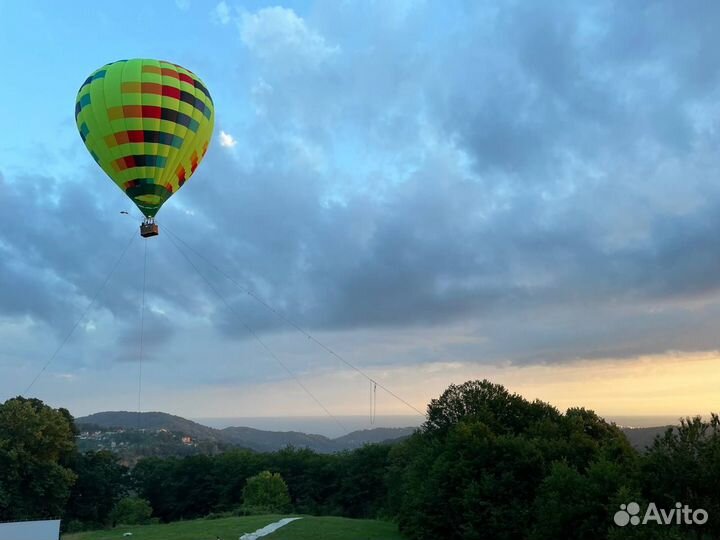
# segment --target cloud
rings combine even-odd
[[[0,180],[1,187],[0,204],[4,209],[0,216],[0,225],[5,232],[0,238],[0,249],[3,253],[0,262],[0,273],[4,274],[3,301],[0,305],[0,313],[24,316],[60,327],[67,326],[70,318],[95,295],[105,276],[130,238],[109,218],[110,208],[118,202],[115,192],[108,188],[109,198],[99,199],[90,191],[77,189],[77,184],[42,175],[23,175],[9,180]],[[28,212],[33,213],[34,219],[24,219]],[[79,221],[75,216],[83,216]]]
[[[221,146],[230,148],[235,146],[237,144],[237,140],[231,135],[222,130],[221,130],[219,135],[220,139],[220,144]]]
[[[212,10],[211,15],[214,20],[224,25],[228,24],[231,20],[231,15],[230,8],[227,3],[223,0],[216,5],[216,7]]]
[[[706,55],[720,50],[709,18],[696,9],[618,4],[595,6],[568,3],[487,5],[449,3],[441,11],[429,2],[408,3],[389,14],[384,3],[318,2],[305,14],[278,6],[243,12],[238,21],[245,88],[221,87],[219,95],[245,92],[251,111],[227,133],[221,130],[194,178],[161,210],[161,223],[273,306],[310,330],[357,346],[357,362],[422,363],[558,363],[584,358],[631,357],[674,350],[699,351],[720,347],[714,323],[720,315],[720,258],[714,248],[720,226],[720,137],[712,120],[718,113],[718,64]],[[14,174],[0,183],[0,316],[62,330],[89,302],[131,229],[116,213],[127,206],[123,194],[108,183],[106,191],[87,193],[61,175]],[[190,255],[205,276],[200,278],[164,234],[152,245],[150,283],[154,304],[171,315],[151,321],[174,356],[193,353],[192,343],[180,351],[185,336],[201,330],[213,346],[251,347],[245,323],[263,336],[278,339],[288,327],[198,258]],[[139,301],[140,243],[136,245],[92,315],[112,320],[122,339],[108,355],[132,358]],[[234,19],[227,3],[215,6],[216,19],[226,25]],[[217,298],[205,278],[228,300],[230,308]],[[399,335],[408,342],[401,348],[387,344]],[[79,183],[95,176],[79,167]],[[235,152],[217,151],[240,143]]]
[[[182,11],[187,11],[189,10],[191,5],[191,1],[189,0],[175,0],[175,3],[178,8]]]
[[[318,66],[330,58],[338,52],[337,46],[332,46],[327,43],[323,36],[309,27],[304,20],[291,9],[276,6],[261,9],[254,13],[243,13],[240,22],[240,35],[244,44],[261,59],[271,63],[278,62],[289,62],[288,66],[295,62],[295,69],[304,66]],[[301,62],[303,66],[298,66],[296,62]]]
[[[146,305],[141,336],[140,315],[135,321],[131,320],[124,323],[124,328],[116,339],[114,357],[114,361],[137,362],[140,358],[140,345],[142,337],[143,355],[143,360],[150,360],[157,359],[157,355],[162,352],[162,348],[170,343],[173,335],[179,330],[173,318],[154,310]]]
[[[230,161],[210,161],[212,175],[240,179],[221,217],[243,200],[253,211],[222,223],[244,239],[231,249],[248,283],[259,283],[267,295],[295,316],[319,328],[400,327],[407,325],[441,326],[466,317],[491,330],[486,343],[492,358],[534,362],[600,354],[632,355],[696,343],[709,348],[716,343],[708,328],[698,329],[693,338],[661,337],[662,329],[693,312],[699,299],[715,302],[719,281],[705,270],[718,264],[706,248],[717,228],[718,190],[708,179],[720,172],[713,148],[718,140],[690,111],[711,108],[716,94],[707,84],[688,86],[682,71],[687,56],[652,39],[653,31],[674,15],[661,8],[651,16],[645,51],[631,40],[625,17],[638,20],[648,15],[631,7],[620,16],[554,2],[548,12],[529,6],[448,10],[442,14],[455,22],[453,47],[429,30],[434,20],[430,5],[412,5],[392,21],[382,18],[381,8],[326,4],[311,25],[293,12],[279,7],[244,15],[242,40],[263,61],[252,97],[260,114],[251,129],[260,159],[250,171]],[[343,54],[342,62],[308,62],[314,69],[298,70],[288,59],[298,50],[317,52],[300,56],[330,59],[328,47]],[[348,21],[368,31],[362,44],[342,30]],[[518,338],[514,315],[531,319]],[[702,31],[697,46],[708,47],[713,36]],[[206,201],[219,200],[210,184]],[[253,224],[262,223],[262,231],[249,237]],[[673,37],[681,50],[688,35]],[[261,254],[267,265],[246,259]],[[238,305],[252,320],[251,308]],[[551,335],[557,347],[547,348]]]

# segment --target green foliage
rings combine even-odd
[[[660,525],[653,523],[648,523],[644,525],[632,527],[628,526],[622,527],[609,526],[608,530],[607,539],[610,540],[705,540],[707,537],[699,536],[695,536],[692,531],[687,529],[683,530],[674,526]],[[642,509],[646,508],[648,502],[642,495],[638,488],[622,488],[611,502],[611,514],[618,510],[621,504],[626,504],[630,501],[638,503]]]
[[[132,486],[139,495],[150,502],[156,515],[163,521],[173,521],[184,517],[177,508],[178,491],[179,487],[175,483],[176,470],[179,460],[172,458],[167,459],[149,458],[139,462],[132,471]]]
[[[150,523],[153,511],[149,502],[143,499],[136,497],[125,497],[118,502],[110,513],[110,519],[113,526],[122,525],[140,525]]]
[[[462,421],[448,429],[441,444],[432,439],[418,437],[415,442],[418,451],[402,469],[399,491],[401,503],[399,514],[401,529],[412,538],[520,538],[529,525],[531,516],[530,509],[534,495],[534,489],[543,477],[544,465],[541,453],[533,442],[514,435],[494,435],[484,423],[475,420]]]
[[[112,510],[120,499],[128,494],[128,469],[118,463],[118,458],[108,451],[75,454],[72,461],[72,468],[77,476],[77,481],[73,487],[64,517],[66,521],[76,520],[85,523],[86,527],[99,527],[107,524]]]
[[[315,514],[329,514],[350,515],[337,499],[338,492],[337,487],[340,483],[345,471],[341,464],[341,455],[321,455],[307,449],[301,449],[289,447],[278,452],[264,455],[263,464],[258,472],[266,469],[279,472],[288,485],[292,504],[296,512]]]
[[[387,495],[388,490],[387,481],[387,468],[391,447],[387,445],[373,445],[369,444],[353,452],[347,452],[338,456],[335,465],[337,472],[335,476],[339,479],[338,485],[333,494],[333,498],[340,513],[348,517],[363,518],[371,517],[375,518],[389,515]]]
[[[708,512],[709,520],[704,526],[684,526],[684,530],[693,529],[698,535],[705,534],[712,538],[720,538],[720,496],[718,496],[718,480],[720,476],[720,419],[717,414],[712,414],[709,421],[704,421],[699,417],[682,419],[680,426],[674,429],[668,429],[663,436],[657,438],[644,456],[641,473],[643,484],[643,495],[661,507],[670,508],[677,501],[696,509],[701,508]]]
[[[290,498],[287,485],[279,473],[272,473],[268,471],[264,471],[248,479],[243,491],[243,508],[248,514],[273,513],[288,511],[290,504]]]
[[[331,455],[319,454],[307,449],[287,448],[277,452],[262,454],[244,450],[235,450],[210,458],[160,459],[151,458],[140,461],[131,474],[133,487],[140,495],[150,501],[157,516],[165,522],[200,517],[212,512],[233,511],[243,505],[243,488],[249,478],[265,470],[277,471],[287,483],[291,507],[297,512],[307,514],[342,515],[356,517],[373,517],[388,513],[386,475],[391,446],[369,445],[359,450]]]
[[[585,409],[571,409],[564,415],[541,401],[530,402],[498,385],[485,381],[471,381],[459,386],[451,385],[441,397],[431,402],[422,432],[394,450],[390,476],[390,497],[402,531],[413,539],[491,539],[504,540],[527,539],[532,532],[535,539],[558,538],[596,539],[604,537],[610,524],[609,501],[626,482],[632,482],[636,454],[618,429]]]
[[[527,402],[520,396],[516,394],[510,394],[504,387],[484,381],[469,381],[459,386],[455,385],[450,385],[440,398],[432,400],[428,407],[427,420],[423,427],[425,432],[431,434],[443,434],[462,421],[472,417],[484,423],[495,432],[516,432],[525,428],[530,418]],[[553,409],[543,410],[538,409],[537,414],[558,414]]]
[[[7,401],[0,406],[0,521],[8,521],[54,517],[62,514],[76,476],[69,466],[75,451],[74,430],[72,419],[68,411],[52,409],[38,400],[19,397]]]
[[[609,519],[619,507],[620,502],[616,503],[617,497],[629,480],[627,476],[628,470],[617,464],[601,459],[590,464],[584,473],[563,462],[554,463],[549,475],[543,480],[534,503],[535,517],[532,539],[543,540],[549,538],[565,538],[569,540],[597,540],[600,534],[613,524]]]
[[[0,521],[62,516],[68,532],[109,524],[145,523],[153,518],[174,521],[206,516],[204,533],[235,513],[285,512],[291,510],[308,514],[331,514],[358,517],[393,516],[408,539],[487,540],[541,540],[559,538],[571,540],[707,540],[720,537],[720,498],[717,494],[717,480],[720,476],[720,418],[687,418],[678,428],[668,430],[642,455],[633,450],[620,430],[588,410],[573,407],[564,414],[542,401],[531,402],[487,381],[472,381],[450,388],[428,406],[428,418],[421,431],[396,446],[370,445],[355,451],[327,456],[296,447],[265,454],[236,449],[219,455],[164,459],[147,457],[129,471],[107,452],[77,453],[71,416],[67,411],[50,409],[39,401],[17,398],[0,405]],[[678,502],[706,510],[711,520],[705,525],[616,527],[611,518],[621,505],[633,501],[669,509]],[[301,538],[306,523],[275,533],[279,537]]]
[[[204,517],[203,519],[210,520],[224,519],[233,517],[237,514],[235,512],[231,512],[227,511],[229,512],[213,512]]]
[[[66,521],[62,524],[63,528],[63,532],[69,534],[95,529],[100,527],[90,522],[83,522],[79,520],[71,519],[73,520]]]
[[[193,456],[182,459],[173,458],[167,459],[151,458],[141,461],[133,471],[133,483],[136,490],[140,495],[150,501],[157,516],[164,521],[202,517],[217,509],[222,487],[229,479],[218,476],[213,458],[206,456]]]
[[[246,450],[234,450],[214,458],[214,477],[220,480],[217,496],[217,508],[228,510],[235,509],[242,504],[242,490],[248,478],[266,468],[262,455]]]

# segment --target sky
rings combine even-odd
[[[290,3],[182,0],[72,3],[0,0],[0,98],[6,129],[0,131],[0,400],[26,393],[81,415],[103,410],[160,410],[191,417],[312,416],[370,414],[371,383],[285,322],[289,320],[421,411],[451,383],[486,378],[559,407],[585,406],[605,415],[685,415],[718,411],[720,324],[720,134],[716,126],[720,107],[720,3],[708,2],[316,1]],[[88,155],[74,125],[74,98],[85,77],[107,62],[134,57],[166,59],[196,72],[210,89],[216,108],[215,135],[198,172],[158,213],[161,235],[142,244],[129,202]],[[379,389],[377,414],[414,414],[413,409]],[[149,251],[141,369],[139,350],[144,247]],[[247,289],[283,316],[268,311]]]

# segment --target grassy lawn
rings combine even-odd
[[[381,521],[367,520],[359,520],[335,517],[307,517],[291,523],[265,538],[269,540],[399,540],[403,538],[399,533],[395,524]]]
[[[88,532],[62,536],[62,540],[109,540],[122,539],[125,532],[133,532],[132,540],[215,540],[217,535],[223,540],[237,540],[243,533],[252,532],[287,516],[268,515],[210,520],[196,520],[160,525],[121,527],[112,530]],[[267,537],[270,540],[402,540],[395,524],[370,520],[357,520],[333,517],[313,517],[309,516],[289,524]]]

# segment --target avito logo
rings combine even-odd
[[[615,513],[613,518],[616,525],[623,527],[629,525],[644,525],[648,523],[654,523],[662,525],[692,525],[690,524],[703,525],[708,521],[708,513],[703,509],[692,509],[687,505],[680,503],[675,503],[675,507],[669,510],[659,509],[655,503],[649,503],[644,515],[640,517],[640,505],[634,501],[629,503],[620,505],[620,510]]]

